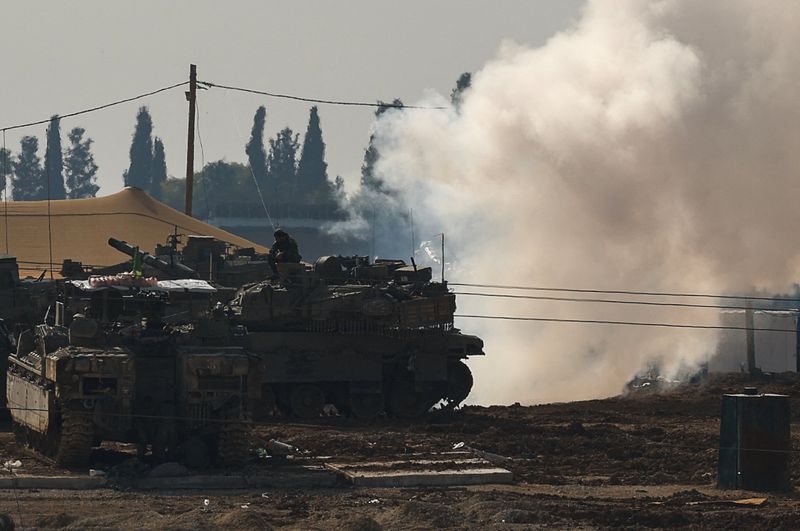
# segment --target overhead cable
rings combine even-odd
[[[145,93],[86,109],[65,114],[57,115],[62,119],[84,114],[108,108],[114,106],[144,98],[188,84],[188,80],[175,84]],[[3,132],[11,130],[48,123],[52,120],[48,118],[46,119],[20,124],[0,128]]]
[[[586,289],[553,287],[527,286],[511,285],[466,283],[447,282],[451,286],[458,286],[476,288],[491,288],[513,290],[577,293],[608,294],[650,296],[673,297],[702,298],[710,298],[736,300],[766,301],[775,302],[786,302],[799,303],[800,299],[794,298],[771,297],[746,296],[723,294],[687,293],[617,290]]]
[[[612,299],[582,298],[547,296],[504,294],[495,293],[463,292],[455,291],[454,295],[515,299],[548,301],[563,302],[577,302],[651,306],[666,307],[695,308],[711,309],[738,310],[774,311],[779,309],[772,307],[750,307],[742,305],[703,304],[672,302],[645,301]]]
[[[687,329],[714,330],[739,330],[744,331],[751,330],[755,331],[788,333],[797,334],[797,329],[765,328],[751,328],[740,326],[714,325],[697,325],[685,323],[648,322],[632,321],[601,320],[595,319],[576,319],[520,316],[481,315],[467,314],[455,314],[454,316],[460,318],[466,318],[515,321],[547,322],[562,323],[585,324],[599,324],[633,326],[656,327]]]
[[[253,89],[224,85],[206,81],[199,81],[197,82],[211,88],[217,88],[261,95],[276,98],[306,102],[333,105],[346,106],[357,106],[379,108],[415,109],[424,110],[442,110],[448,108],[441,106],[419,106],[388,103],[380,103],[321,99],[286,94],[274,93]]]

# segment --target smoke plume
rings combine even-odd
[[[461,282],[680,292],[741,292],[753,289],[784,290],[798,280],[800,253],[794,235],[800,216],[797,179],[800,166],[800,71],[797,67],[797,37],[800,33],[800,4],[789,1],[710,0],[606,1],[589,1],[575,25],[536,49],[505,42],[495,58],[474,74],[459,110],[386,112],[376,124],[377,174],[412,206],[421,237],[444,230],[453,264],[449,280]],[[654,362],[667,372],[697,365],[714,351],[717,338],[712,331],[581,324],[499,322],[460,318],[458,326],[485,339],[487,358],[470,362],[477,380],[472,400],[478,403],[559,401],[616,395],[634,373]],[[716,324],[719,316],[712,310],[489,299],[459,296],[459,313]],[[447,106],[446,97],[434,95],[426,103]]]

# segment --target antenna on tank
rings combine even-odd
[[[373,204],[372,212],[371,235],[371,260],[375,260],[375,208]]]
[[[415,254],[415,249],[416,245],[415,240],[415,231],[413,215],[413,208],[409,210],[410,223],[411,237],[411,256],[413,257]]]
[[[445,281],[445,235],[443,231],[442,235],[441,244],[441,280],[444,285]]]

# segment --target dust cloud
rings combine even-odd
[[[800,4],[791,1],[697,0],[599,2],[590,0],[573,26],[535,49],[504,42],[495,58],[476,72],[459,110],[386,112],[376,123],[377,173],[412,207],[420,236],[445,231],[452,261],[448,280],[475,283],[680,292],[744,292],[752,289],[785,290],[799,278],[800,252],[795,233],[800,220],[798,173],[800,166],[800,71],[797,67],[797,37],[800,33]],[[583,324],[495,321],[461,318],[456,325],[485,339],[487,357],[469,362],[477,378],[471,401],[478,403],[529,403],[583,399],[617,394],[634,373],[656,362],[666,374],[698,366],[715,350],[715,331]],[[714,324],[719,322],[717,310],[497,299],[459,296],[459,313],[470,314]],[[423,104],[448,105],[446,97],[432,94]],[[472,290],[499,293],[498,288]]]

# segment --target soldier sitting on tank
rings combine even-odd
[[[298,248],[297,242],[288,233],[281,229],[277,229],[274,233],[275,241],[270,250],[270,255],[276,263],[299,263],[301,259]]]

